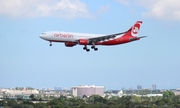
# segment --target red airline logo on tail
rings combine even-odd
[[[139,21],[132,27],[131,34],[133,36],[137,36],[138,32],[140,29],[140,27],[142,23],[143,22]]]

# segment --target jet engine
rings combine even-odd
[[[65,45],[67,47],[72,47],[76,45],[76,43],[70,42],[66,42]]]
[[[88,45],[89,43],[90,42],[86,39],[80,39],[79,42],[80,45]]]

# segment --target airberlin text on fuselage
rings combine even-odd
[[[71,34],[65,34],[59,33],[55,33],[54,36],[55,37],[68,38],[73,38],[73,35]]]

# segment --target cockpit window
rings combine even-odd
[[[44,35],[47,33],[42,33]]]

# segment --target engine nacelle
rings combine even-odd
[[[90,42],[86,39],[80,39],[79,42],[80,45],[88,45],[89,43]]]
[[[72,47],[76,45],[76,43],[69,42],[65,42],[65,46],[68,47]]]

